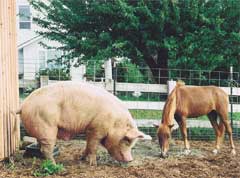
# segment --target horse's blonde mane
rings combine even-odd
[[[181,80],[178,80],[176,84],[176,88],[177,87],[185,86],[185,82]]]
[[[186,84],[182,81],[181,80],[177,81],[177,82],[175,87],[171,93],[168,97],[166,102],[164,106],[162,117],[162,123],[169,125],[173,125],[174,123],[174,121],[173,120],[176,109],[176,100],[177,96],[176,95],[177,91],[176,93],[177,88],[178,88],[185,85]]]

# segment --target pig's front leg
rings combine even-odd
[[[92,132],[87,132],[87,143],[85,151],[84,151],[82,156],[81,159],[89,161],[89,164],[92,166],[97,165],[96,157],[97,147],[100,142],[101,138],[100,134],[96,133],[95,134],[92,130]]]

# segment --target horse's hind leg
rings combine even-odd
[[[230,144],[232,149],[231,152],[234,156],[236,154],[235,147],[233,141],[232,133],[232,129],[228,121],[229,121],[228,119],[228,115],[227,111],[225,112],[219,113],[219,115],[221,119],[221,120],[224,125],[229,136]]]
[[[220,121],[219,125],[217,122],[217,115],[216,111],[213,111],[208,114],[209,121],[210,119],[211,124],[214,129],[216,136],[215,149],[213,151],[214,154],[217,154],[220,149],[221,143],[223,139],[224,133],[224,126],[222,121]]]

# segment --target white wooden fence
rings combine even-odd
[[[169,93],[169,88],[172,88],[168,85],[160,84],[154,84],[134,83],[124,83],[116,82],[116,92],[122,92],[120,91],[131,92],[138,92],[159,93],[165,93],[165,94]],[[151,110],[162,110],[164,106],[165,102],[161,101],[123,101],[129,109]],[[89,83],[91,83],[96,86],[104,88],[110,92],[113,92],[113,81],[109,80],[105,82],[93,82],[89,81]],[[232,94],[236,96],[240,96],[240,88],[233,88]],[[233,112],[240,112],[240,103],[238,104],[233,104]],[[219,87],[222,89],[229,95],[230,95],[230,90],[232,90],[228,87]],[[59,81],[48,80],[50,81],[46,82],[44,82],[49,84],[54,83]],[[229,111],[230,109],[230,104],[229,106]]]

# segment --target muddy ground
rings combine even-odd
[[[151,178],[155,177],[162,178],[228,178],[240,178],[240,141],[235,141],[237,153],[237,156],[231,156],[228,141],[225,141],[220,153],[217,155],[213,155],[212,153],[214,142],[198,141],[190,141],[192,150],[191,154],[187,156],[183,154],[183,145],[182,141],[172,141],[170,156],[166,159],[159,158],[159,148],[157,142],[154,141],[150,142],[140,142],[134,147],[133,151],[134,161],[128,164],[121,164],[111,159],[104,149],[100,148],[98,152],[98,166],[89,166],[85,161],[79,161],[79,157],[80,157],[84,148],[85,142],[78,140],[71,140],[73,141],[66,142],[60,141],[58,144],[60,151],[60,155],[56,157],[57,163],[62,163],[64,166],[64,171],[50,177],[62,178],[60,177],[71,178],[77,177],[88,178]],[[0,163],[0,178],[27,178],[34,177],[33,174],[39,167],[41,159],[23,158],[23,151],[19,151],[13,158],[13,162],[9,163],[4,162]]]

